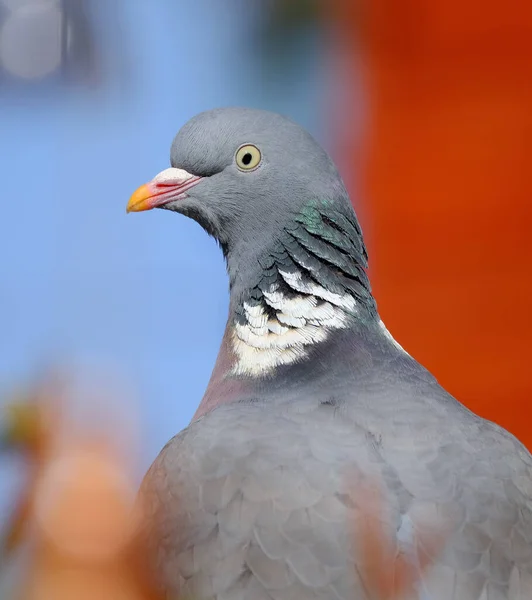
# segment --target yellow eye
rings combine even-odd
[[[244,145],[237,150],[235,158],[237,165],[239,169],[245,171],[249,171],[253,170],[258,167],[261,161],[261,153],[257,147],[253,145]]]

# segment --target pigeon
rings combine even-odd
[[[364,574],[367,560],[353,524],[366,517],[356,492],[373,481],[386,499],[386,508],[376,518],[393,548],[388,576],[405,560],[420,575],[406,597],[424,600],[529,600],[532,596],[532,457],[522,444],[503,428],[474,414],[442,388],[435,378],[400,346],[380,319],[367,274],[368,259],[361,230],[346,188],[331,158],[307,131],[288,118],[266,111],[244,108],[219,108],[196,115],[178,131],[171,148],[171,166],[131,195],[128,213],[160,208],[192,218],[218,241],[226,261],[230,292],[228,322],[209,384],[190,425],[169,441],[146,474],[139,492],[146,518],[143,534],[152,573],[168,598],[235,600],[373,600]],[[420,544],[430,532],[442,532],[441,545]],[[426,556],[431,565],[423,571]]]

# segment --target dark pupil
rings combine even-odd
[[[252,159],[252,154],[248,152],[249,153],[244,154],[243,158],[242,159],[242,163],[247,166],[248,165],[251,163]]]

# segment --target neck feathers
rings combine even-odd
[[[240,291],[232,290],[232,313],[230,325],[230,337],[235,361],[231,372],[236,375],[259,376],[271,374],[278,366],[292,364],[306,359],[313,346],[325,341],[334,330],[351,328],[359,321],[375,319],[377,312],[366,273],[367,257],[358,223],[352,210],[341,212],[323,203],[314,203],[306,206],[291,227],[286,227],[277,241],[259,260],[261,268],[254,285]]]

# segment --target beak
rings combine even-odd
[[[133,212],[146,211],[157,207],[161,207],[170,202],[186,197],[186,192],[200,182],[204,178],[193,175],[182,169],[174,168],[169,168],[159,174],[150,182],[140,187],[134,192],[129,201],[126,209],[126,213]]]

